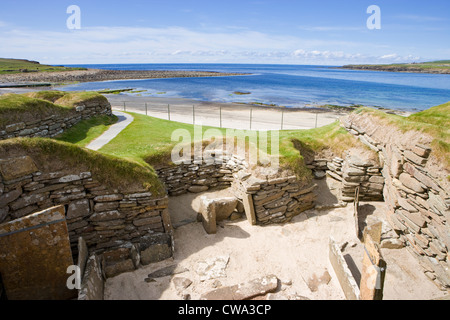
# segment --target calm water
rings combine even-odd
[[[184,78],[114,81],[84,83],[67,86],[62,90],[91,90],[132,88],[144,92],[134,93],[142,96],[165,97],[174,97],[221,102],[256,102],[281,105],[289,107],[301,107],[317,104],[333,104],[344,105],[359,104],[405,110],[423,110],[450,101],[450,75],[420,74],[347,70],[326,66],[270,65],[218,64],[119,64],[117,65],[75,65],[90,68],[120,70],[187,70],[249,73],[253,75],[230,77]],[[236,91],[252,93],[247,95],[235,95]]]

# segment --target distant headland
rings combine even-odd
[[[0,58],[0,83],[14,83],[18,84],[22,83],[47,82],[56,83],[79,82],[92,82],[118,80],[141,79],[172,78],[203,77],[232,76],[247,75],[243,73],[227,73],[204,71],[183,71],[139,70],[107,70],[80,68],[75,68],[60,66],[55,66],[40,64],[39,62],[20,59],[8,59]]]
[[[441,60],[439,61],[428,62],[420,63],[396,64],[382,65],[346,65],[341,68],[345,68],[343,69],[362,70],[385,71],[390,72],[401,72],[420,73],[443,74],[450,74],[450,60]]]

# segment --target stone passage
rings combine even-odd
[[[450,257],[449,253],[450,243],[450,212],[449,208],[450,202],[448,173],[448,168],[442,168],[433,156],[433,151],[430,145],[431,139],[424,134],[407,136],[394,128],[387,127],[375,118],[357,114],[352,114],[342,122],[345,128],[373,150],[377,152],[379,156],[385,185],[383,192],[384,198],[389,207],[388,220],[410,251],[420,262],[427,276],[442,288],[450,288]]]

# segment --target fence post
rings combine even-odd
[[[282,109],[282,113],[281,124],[281,130],[283,130],[284,124],[284,109]]]
[[[220,128],[222,128],[222,106],[220,106]]]
[[[168,104],[168,120],[171,121],[170,112],[170,104]]]
[[[253,108],[250,108],[250,130],[252,130],[252,122],[253,112]]]
[[[195,105],[193,105],[193,125],[195,125]]]
[[[315,128],[317,128],[318,122],[318,112],[316,112],[316,119],[315,124]]]
[[[124,107],[124,111],[126,111],[126,103],[125,102],[123,103]]]
[[[148,114],[148,106],[146,102],[145,104],[145,110],[147,116]]]

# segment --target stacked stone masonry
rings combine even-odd
[[[342,122],[345,128],[373,150],[378,152],[383,167],[382,172],[385,184],[383,191],[384,198],[389,208],[388,221],[423,267],[425,274],[442,289],[450,287],[450,257],[449,253],[450,243],[450,200],[446,170],[437,170],[427,165],[432,154],[432,150],[429,143],[425,145],[421,141],[410,139],[393,139],[386,134],[386,128],[361,115],[353,114]]]
[[[349,155],[344,159],[335,156],[332,160],[324,159],[316,159],[306,166],[312,170],[313,174],[316,179],[323,179],[325,175],[334,179],[341,183],[340,190],[340,200],[344,202],[353,202],[355,198],[356,189],[359,188],[359,199],[363,201],[383,201],[384,179],[381,172],[382,168],[378,163],[366,159],[362,160],[357,156],[353,155]]]
[[[245,209],[247,216],[254,216],[252,223],[263,225],[274,223],[283,223],[287,222],[300,213],[314,207],[316,196],[314,192],[316,185],[306,186],[294,176],[274,179],[259,179],[248,171],[248,164],[243,158],[236,155],[223,154],[207,161],[195,161],[191,164],[181,164],[176,166],[160,168],[157,172],[160,178],[165,184],[169,195],[176,196],[189,192],[198,193],[214,189],[227,188],[231,187],[236,197],[243,202],[247,198],[252,205]]]
[[[99,99],[95,99],[91,101],[86,101],[79,105],[73,108],[67,117],[59,117],[55,115],[39,119],[39,118],[26,122],[20,122],[0,127],[0,140],[18,137],[53,137],[62,133],[80,121],[94,116],[103,115],[112,115],[111,106],[107,100]]]
[[[193,160],[191,164],[182,164],[160,168],[156,170],[161,181],[165,184],[167,191],[170,196],[176,196],[190,192],[193,193],[201,193],[216,188],[229,188],[234,179],[232,174],[249,167],[245,159],[235,155],[224,155],[204,160],[197,161]]]
[[[30,157],[24,157],[0,160],[0,224],[5,223],[54,206],[61,205],[66,205],[66,217],[73,254],[77,253],[77,245],[79,237],[83,237],[91,252],[101,253],[106,250],[118,248],[123,245],[128,246],[132,243],[139,244],[142,237],[158,234],[170,233],[171,229],[167,197],[156,197],[151,193],[145,190],[138,190],[132,193],[121,193],[116,190],[109,189],[100,182],[89,172],[40,172]]]
[[[296,176],[292,176],[272,179],[268,178],[264,179],[260,179],[253,176],[249,173],[243,171],[236,174],[233,188],[237,197],[241,199],[248,199],[252,203],[249,209],[245,210],[254,212],[245,212],[254,216],[256,224],[261,225],[284,223],[291,221],[294,217],[305,211],[315,207],[316,195],[314,192],[317,187],[316,184],[308,185],[298,180]]]

